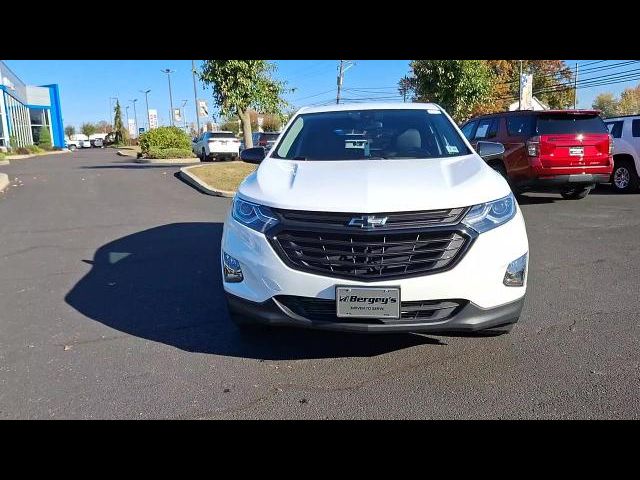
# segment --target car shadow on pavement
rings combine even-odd
[[[627,195],[636,195],[640,194],[640,189],[631,192],[623,193],[616,191],[612,184],[600,184],[591,191],[589,195],[610,195],[614,196]]]
[[[92,265],[91,271],[84,276],[64,298],[67,303],[88,318],[120,331],[187,351],[257,359],[274,360],[373,356],[421,344],[444,344],[438,340],[427,336],[407,334],[379,335],[364,335],[290,329],[271,329],[259,334],[242,334],[229,318],[226,309],[219,262],[222,231],[222,223],[174,223],[138,232],[107,243],[97,250],[92,260],[81,260]]]
[[[527,205],[546,204],[553,203],[562,199],[558,193],[557,197],[532,195],[531,193],[526,193],[522,194],[517,194],[516,198],[519,205]]]

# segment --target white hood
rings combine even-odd
[[[509,194],[510,188],[504,179],[475,154],[465,156],[435,159],[322,161],[297,161],[266,158],[255,173],[248,176],[239,188],[239,195],[244,199],[272,207],[297,210],[369,213],[439,209],[471,206],[500,198]]]

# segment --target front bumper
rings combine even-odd
[[[232,315],[244,318],[251,322],[275,326],[287,326],[346,332],[363,333],[398,333],[407,332],[449,335],[461,334],[495,330],[517,322],[524,304],[524,296],[518,300],[496,307],[484,309],[470,302],[456,314],[449,318],[438,322],[411,322],[381,323],[377,324],[348,322],[337,319],[333,321],[315,321],[298,316],[288,314],[273,298],[260,303],[249,301],[227,293],[226,297],[229,310]]]
[[[227,253],[239,261],[243,275],[243,281],[235,283],[222,282],[227,293],[255,303],[262,303],[278,295],[287,295],[335,300],[335,285],[381,287],[401,287],[402,301],[423,301],[456,298],[468,300],[484,310],[520,300],[525,294],[526,286],[518,287],[508,287],[503,284],[505,272],[510,263],[529,251],[524,221],[519,210],[515,218],[505,224],[478,236],[465,254],[453,268],[443,272],[408,278],[392,279],[381,281],[364,281],[341,279],[297,270],[285,264],[264,234],[252,230],[238,223],[229,215],[224,226],[221,250]]]

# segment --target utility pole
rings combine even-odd
[[[137,98],[129,101],[133,103],[134,111],[134,117],[135,135],[137,139],[139,137],[139,133],[138,129],[137,120],[136,103],[138,100]]]
[[[339,72],[337,78],[337,91],[336,104],[340,103],[341,92],[344,78],[344,73],[355,64],[350,62],[345,62],[344,60],[340,60],[340,63],[338,68]],[[349,64],[345,66],[345,63]]]
[[[522,60],[520,60],[520,64],[519,83],[519,91],[518,110],[521,110],[522,92]]]
[[[577,62],[576,65],[575,69],[574,86],[574,109],[578,108],[577,107],[577,90],[578,74],[578,70],[579,66]]]
[[[200,133],[200,125],[198,107],[197,96],[196,75],[195,62],[196,61],[192,60],[192,75],[193,79],[194,97],[195,112],[196,118],[197,128],[197,132]]]
[[[170,77],[171,73],[172,73],[176,72],[167,68],[168,69],[164,69],[160,72],[167,74],[169,88],[170,106],[170,122],[171,126],[174,126],[173,115],[173,111],[172,94]]]
[[[127,105],[125,107],[126,118],[127,124],[127,130],[129,127],[129,121],[128,110],[130,107],[131,106]]]
[[[145,90],[140,90],[140,94],[141,93],[145,94],[145,98],[147,114],[147,131],[151,130],[150,129],[150,118],[149,113],[148,98],[148,94],[149,94],[151,90],[149,89]]]

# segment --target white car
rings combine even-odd
[[[528,241],[523,216],[507,182],[485,162],[505,153],[502,144],[479,142],[477,154],[449,116],[437,104],[377,103],[299,109],[266,157],[263,146],[242,151],[241,159],[261,165],[241,183],[223,228],[221,258],[223,283],[231,318],[240,326],[283,325],[354,332],[427,332],[435,334],[458,334],[467,332],[506,333],[518,321],[525,297],[528,261]]]
[[[227,131],[220,131],[218,132],[204,132],[194,139],[192,143],[193,152],[199,157],[202,162],[206,161],[238,158],[240,149],[240,142],[233,132]]]
[[[612,174],[611,181],[615,189],[620,192],[628,192],[636,190],[640,187],[640,115],[632,115],[621,117],[607,118],[605,122],[613,139],[614,144],[613,149],[614,169]]]

